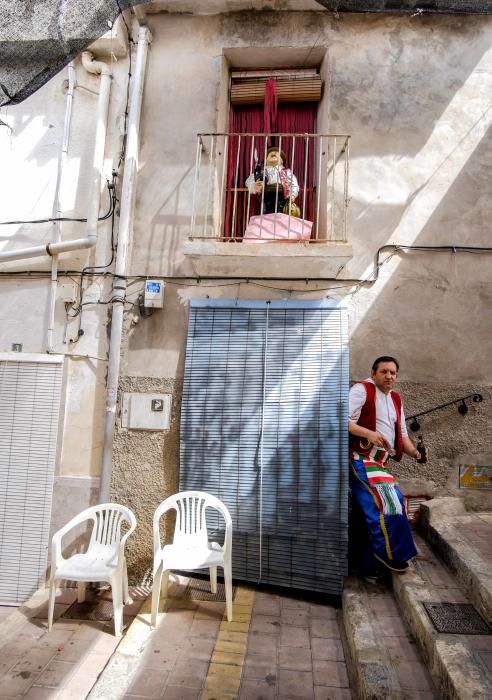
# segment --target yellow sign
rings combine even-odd
[[[469,489],[492,489],[492,466],[483,466],[459,464],[459,487]]]

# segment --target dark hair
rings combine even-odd
[[[393,357],[391,356],[379,356],[374,362],[372,366],[372,371],[376,372],[380,363],[383,363],[392,362],[396,365],[397,371],[399,371],[399,364],[397,360]]]

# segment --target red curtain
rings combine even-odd
[[[259,105],[231,105],[228,152],[227,183],[225,221],[223,236],[228,239],[242,239],[247,223],[249,199],[249,217],[260,213],[261,200],[258,196],[248,194],[245,182],[255,165],[255,148],[259,164],[263,165],[266,148],[275,145],[280,146],[287,156],[284,166],[292,169],[299,183],[300,191],[296,201],[304,218],[314,222],[315,200],[314,195],[315,151],[316,143],[315,139],[298,136],[294,139],[290,137],[243,136],[254,133],[264,134],[264,106]],[[275,133],[316,134],[316,123],[317,103],[279,103],[275,122],[271,126]],[[303,213],[303,201],[306,207]]]

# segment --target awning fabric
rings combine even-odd
[[[0,99],[0,106],[21,102],[47,82],[74,58],[108,30],[120,13],[132,6],[142,4],[145,0],[18,0],[0,0]]]

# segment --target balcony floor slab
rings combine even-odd
[[[314,243],[296,242],[289,243],[273,241],[260,243],[240,242],[228,242],[202,239],[185,242],[183,251],[190,261],[195,274],[200,276],[249,277],[270,277],[287,278],[296,277],[300,279],[322,277],[335,277],[352,257],[352,245],[338,241],[322,241]]]

